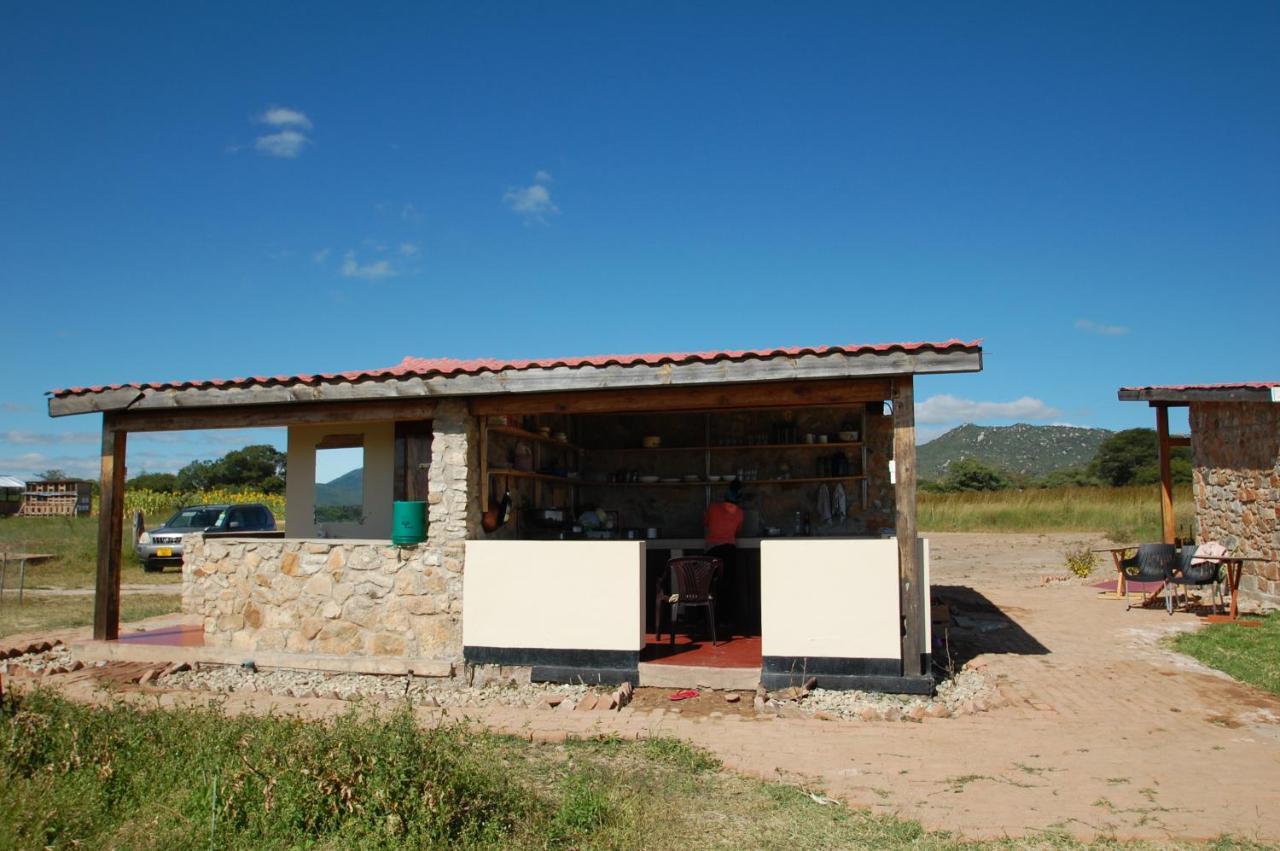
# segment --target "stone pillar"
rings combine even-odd
[[[462,612],[462,575],[466,541],[477,536],[482,511],[479,502],[479,439],[477,423],[463,400],[442,400],[433,419],[432,457],[428,477],[428,538],[426,544],[428,564],[440,568],[449,603],[448,612],[419,623],[418,647],[423,654],[458,661],[462,658],[461,616]]]

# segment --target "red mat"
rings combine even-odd
[[[1149,594],[1159,589],[1164,584],[1159,581],[1144,582],[1129,580],[1126,584],[1126,588],[1129,593],[1138,594]],[[1111,591],[1115,592],[1117,580],[1113,579],[1092,583],[1090,587]]]

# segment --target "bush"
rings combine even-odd
[[[1082,579],[1090,576],[1096,568],[1099,560],[1097,554],[1082,546],[1073,550],[1068,550],[1065,554],[1067,568],[1073,574]]]

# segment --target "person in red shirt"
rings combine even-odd
[[[706,510],[704,519],[706,554],[721,558],[723,569],[719,585],[715,592],[719,610],[726,620],[732,621],[732,616],[739,607],[733,599],[735,591],[741,591],[737,588],[736,573],[737,537],[743,525],[742,494],[742,483],[735,478],[730,484],[724,500],[712,503]]]

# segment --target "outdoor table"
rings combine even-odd
[[[1137,549],[1138,545],[1126,546],[1091,550],[1096,553],[1111,553],[1117,574],[1116,589],[1114,596],[1117,599],[1127,599],[1128,595],[1126,578],[1122,565],[1124,552]],[[1098,596],[1103,596],[1107,592],[1103,592]]]
[[[1220,622],[1255,625],[1252,621],[1240,621],[1238,617],[1238,588],[1243,568],[1244,562],[1264,562],[1270,560],[1266,558],[1226,555],[1224,556],[1196,556],[1200,561],[1218,563],[1224,565],[1227,571],[1228,584],[1231,592],[1229,615],[1225,616],[1210,615],[1207,619],[1211,622]]]
[[[19,552],[15,553],[3,552],[0,556],[0,605],[3,601],[3,592],[9,559],[17,560],[19,564],[19,581],[18,603],[22,605],[25,586],[25,570],[27,563],[52,558],[54,554],[40,553],[31,553]]]

